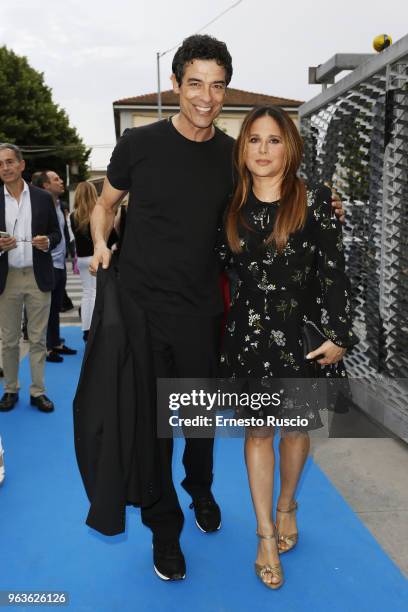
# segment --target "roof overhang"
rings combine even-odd
[[[114,104],[113,106],[114,110],[140,110],[157,111],[158,109],[157,105],[118,105]],[[223,105],[223,111],[230,112],[247,112],[252,110],[253,106],[233,106]],[[162,111],[171,110],[179,110],[179,105],[162,105]],[[287,112],[296,111],[300,107],[294,106],[284,106],[278,105]]]

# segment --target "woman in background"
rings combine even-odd
[[[351,328],[348,280],[345,275],[341,223],[332,217],[331,191],[322,185],[310,190],[297,175],[303,154],[303,142],[295,125],[289,115],[278,107],[266,106],[253,109],[246,117],[235,145],[234,161],[237,174],[237,184],[226,218],[224,258],[228,259],[238,277],[238,283],[228,316],[221,359],[221,375],[226,378],[258,381],[267,388],[271,379],[345,378],[346,373],[341,360],[347,349],[357,342]],[[297,507],[296,490],[310,447],[308,430],[323,426],[313,398],[310,403],[302,391],[296,395],[299,382],[290,380],[286,385],[297,401],[296,413],[308,419],[308,428],[281,429],[280,449],[280,488],[275,522],[273,518],[274,456],[274,427],[266,425],[246,428],[245,456],[252,499],[256,515],[259,542],[255,571],[265,585],[273,589],[281,587],[284,579],[279,555],[295,547],[298,537],[295,513]],[[322,333],[321,346],[304,358],[302,329],[305,320],[312,320]]]
[[[75,238],[76,253],[78,260],[78,266],[82,283],[81,318],[84,341],[87,341],[95,302],[96,292],[96,277],[92,275],[89,270],[89,266],[93,253],[93,244],[90,229],[90,218],[98,196],[95,186],[91,183],[87,181],[79,182],[75,191],[74,202],[74,209],[70,216],[71,227]],[[108,242],[108,247],[112,246],[116,240],[116,233],[113,229]]]

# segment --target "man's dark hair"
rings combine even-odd
[[[43,171],[39,172],[35,172],[32,177],[32,184],[42,189],[44,189],[44,184],[50,182],[48,175],[48,171]]]
[[[233,71],[232,64],[232,59],[225,43],[218,40],[213,37],[206,35],[194,35],[185,39],[182,44],[178,49],[173,59],[172,66],[172,70],[180,86],[184,75],[185,65],[197,59],[206,60],[215,60],[221,66],[225,67],[226,86],[231,80]]]
[[[38,180],[40,176],[42,173],[42,171],[37,171],[33,173],[31,177],[31,184],[35,186],[38,186]]]
[[[19,147],[16,145],[8,143],[0,143],[0,150],[4,150],[8,149],[14,152],[16,158],[19,163],[23,160],[23,156],[21,151]]]

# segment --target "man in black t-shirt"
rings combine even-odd
[[[111,261],[106,241],[113,224],[116,206],[125,192],[130,192],[130,202],[119,264],[122,313],[129,326],[129,337],[131,342],[132,309],[144,309],[152,346],[156,378],[212,378],[217,374],[221,314],[223,310],[215,248],[217,228],[232,190],[232,139],[212,124],[221,111],[226,89],[232,75],[231,57],[225,44],[210,37],[197,35],[185,40],[173,59],[173,89],[180,97],[180,113],[167,120],[126,131],[113,152],[103,190],[92,216],[92,229],[95,248],[91,269],[95,272],[101,262],[106,269]],[[162,495],[157,504],[141,510],[142,520],[153,532],[154,569],[166,581],[185,577],[185,562],[179,543],[184,517],[174,488],[171,469],[173,442],[170,438],[158,440],[162,474]],[[221,524],[220,510],[211,493],[213,458],[213,439],[189,438],[186,442],[183,458],[186,474],[182,485],[191,496],[197,525],[204,532],[217,531]],[[138,346],[131,348],[137,354]]]
[[[106,241],[113,225],[116,206],[126,192],[130,192],[130,202],[119,264],[122,314],[128,327],[130,343],[135,309],[143,309],[152,347],[156,378],[211,378],[217,375],[221,315],[223,310],[215,250],[217,229],[232,190],[232,139],[214,126],[214,121],[221,111],[227,86],[232,76],[231,58],[225,44],[208,36],[196,35],[185,40],[173,59],[173,88],[180,98],[180,112],[172,118],[126,131],[113,151],[102,193],[92,214],[92,229],[95,248],[91,268],[95,273],[100,263],[106,269],[111,261]],[[168,580],[185,578],[185,562],[178,542],[184,519],[174,487],[171,470],[173,443],[171,439],[158,439],[162,477],[162,496],[155,505],[141,510],[142,520],[153,532],[154,568],[159,577]],[[186,442],[183,459],[186,475],[182,485],[191,496],[197,525],[204,532],[217,531],[221,524],[220,510],[212,495],[213,439],[189,438]],[[135,358],[140,359],[137,346],[132,346]]]

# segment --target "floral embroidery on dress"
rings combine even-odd
[[[280,346],[284,346],[286,342],[285,336],[282,330],[271,330],[270,335],[270,345],[273,341],[276,345]]]

